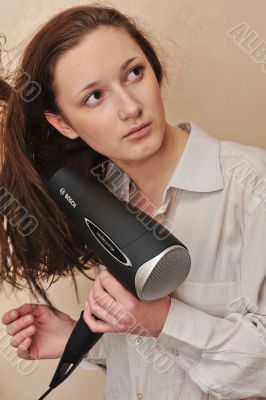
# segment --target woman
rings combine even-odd
[[[5,95],[2,122],[2,159],[1,186],[13,195],[40,222],[33,234],[21,236],[10,221],[16,210],[10,206],[8,215],[3,214],[2,243],[2,278],[18,288],[20,278],[26,279],[32,290],[38,291],[49,302],[42,287],[42,279],[82,271],[93,266],[96,276],[85,305],[84,320],[94,332],[106,332],[81,363],[87,369],[107,368],[106,399],[130,398],[145,399],[235,399],[266,396],[266,344],[263,328],[265,324],[265,259],[263,255],[266,233],[265,171],[266,154],[264,150],[213,138],[191,122],[172,126],[166,122],[161,93],[164,71],[155,50],[145,35],[131,19],[108,7],[80,6],[61,13],[45,24],[28,45],[12,89],[2,91]],[[116,281],[99,261],[92,251],[81,246],[77,233],[48,196],[45,183],[55,169],[66,164],[73,165],[87,177],[94,167],[102,166],[102,182],[115,189],[118,197],[134,204],[164,224],[172,224],[174,233],[189,249],[192,260],[191,270],[186,282],[171,295],[149,303],[139,301]],[[2,319],[20,358],[59,358],[75,321],[47,305],[25,304],[4,314]],[[30,101],[25,101],[25,92],[18,91],[31,76],[29,87],[34,90],[37,83],[42,90]],[[143,124],[147,126],[135,133],[129,132]],[[167,359],[167,363],[162,362],[162,353]]]

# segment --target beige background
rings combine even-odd
[[[257,35],[257,44],[266,41],[266,28],[265,24],[266,4],[265,0],[148,0],[128,1],[108,1],[104,4],[112,5],[136,18],[157,43],[168,67],[170,84],[163,91],[168,122],[173,124],[183,121],[193,121],[208,132],[220,138],[266,148],[265,118],[266,84],[266,68],[255,62],[251,55],[252,47],[245,49],[238,45],[226,33],[242,23],[246,23]],[[18,359],[14,350],[8,344],[9,339],[0,324],[0,398],[6,400],[18,399],[22,400],[37,399],[47,388],[58,361],[42,361],[35,364]],[[12,49],[13,59],[37,27],[49,17],[57,12],[73,5],[86,4],[91,2],[63,0],[0,0],[0,32],[9,38],[5,48]],[[105,378],[103,372],[91,372],[78,368],[69,379],[49,395],[49,399],[89,399],[102,400]],[[80,276],[79,281],[81,301],[77,302],[70,279],[63,279],[54,285],[49,292],[51,298],[59,308],[77,319],[90,286],[89,282]],[[16,296],[11,294],[9,287],[0,296],[0,314],[26,301],[33,301],[26,290]]]

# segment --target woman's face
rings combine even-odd
[[[61,122],[56,122],[56,127],[63,134],[73,139],[79,136],[93,149],[121,165],[125,162],[140,161],[150,156],[160,148],[166,128],[165,113],[157,80],[152,68],[142,50],[125,30],[102,26],[92,33],[88,34],[79,45],[63,54],[56,63],[54,80],[57,102],[63,114],[69,122],[71,128]],[[135,140],[129,140],[124,137],[130,129],[143,123],[152,123],[149,134]],[[99,81],[92,88],[85,87],[95,81]],[[54,125],[54,120],[47,115],[47,119]],[[131,58],[135,58],[131,62],[127,62]],[[120,67],[126,63],[125,68]]]

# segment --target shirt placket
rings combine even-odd
[[[132,393],[131,400],[143,400],[148,399],[147,394],[147,388],[149,384],[147,375],[149,371],[149,366],[146,360],[143,359],[140,349],[143,344],[146,337],[131,334],[129,336],[128,355],[130,376],[132,384]]]

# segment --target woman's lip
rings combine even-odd
[[[132,128],[132,131],[128,132],[126,136],[127,136],[141,129],[150,123],[144,123],[138,126],[140,127],[137,129],[135,127],[134,131]]]
[[[146,125],[142,128],[137,131],[133,132],[134,133],[129,134],[126,136],[124,138],[129,140],[141,137],[145,135],[149,132],[151,127],[151,123],[150,123]]]

